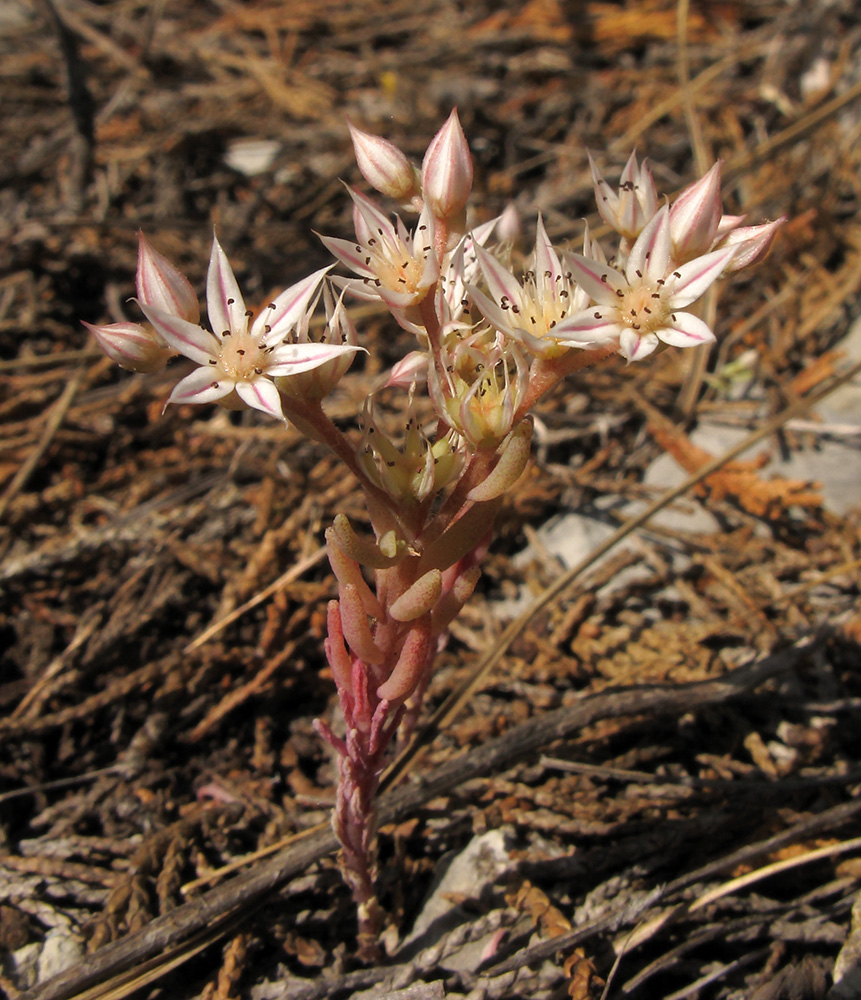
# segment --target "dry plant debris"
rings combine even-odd
[[[706,462],[679,410],[749,431],[830,382],[861,291],[861,20],[852,0],[677,5],[666,0],[502,3],[217,2],[175,5],[134,0],[9,0],[0,10],[3,163],[0,187],[0,991],[37,1000],[81,995],[85,972],[103,961],[105,984],[87,995],[277,999],[320,997],[596,997],[822,998],[853,970],[850,914],[861,874],[852,827],[859,813],[860,507],[835,515],[812,483],[779,481],[749,456],[705,479],[700,500],[721,526],[704,535],[661,528],[577,578],[519,630],[464,711],[425,734],[414,774],[442,776],[431,797],[393,790],[383,841],[390,964],[362,970],[351,961],[352,910],[333,869],[326,826],[335,773],[310,724],[333,707],[320,647],[331,582],[320,556],[321,529],[336,511],[360,515],[339,467],[288,431],[220,411],[160,414],[168,383],[160,376],[121,377],[98,355],[80,323],[121,320],[133,275],[137,227],[195,276],[216,224],[247,289],[261,298],[326,256],[311,232],[341,230],[350,210],[338,177],[354,181],[347,117],[417,154],[454,103],[473,142],[486,218],[513,200],[525,217],[540,208],[553,238],[577,241],[592,207],[585,148],[616,169],[633,146],[663,165],[665,190],[690,181],[695,142],[724,160],[733,211],[791,218],[769,258],[721,305],[720,341],[702,378],[669,352],[648,370],[600,369],[574,376],[542,411],[536,459],[509,509],[478,600],[457,626],[431,694],[441,706],[503,633],[499,600],[551,584],[562,571],[535,531],[561,513],[595,509],[602,497],[654,500],[642,477],[654,457],[669,449],[691,473]],[[414,955],[397,952],[444,857],[492,828],[506,832],[511,873],[458,902],[461,922]],[[771,434],[771,449],[793,454],[840,435],[860,471],[857,428],[807,422]],[[685,700],[683,693],[757,661],[774,664],[756,686]],[[600,694],[622,698],[564,733],[542,728],[549,712],[575,711]],[[352,415],[376,373],[371,365],[343,381],[330,412]],[[160,957],[136,946],[173,913],[178,935]],[[364,327],[383,360],[390,331],[371,314]],[[689,86],[679,86],[679,25],[684,16]],[[449,960],[470,946],[479,957],[470,967]],[[507,753],[479,755],[509,738]]]

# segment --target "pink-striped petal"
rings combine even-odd
[[[701,319],[690,313],[681,311],[672,314],[671,319],[663,328],[655,331],[660,340],[669,345],[681,348],[697,346],[715,341],[715,335],[708,325]]]
[[[514,327],[511,321],[511,311],[502,309],[490,298],[472,285],[466,284],[465,290],[472,301],[488,322],[497,330],[512,335]]]
[[[140,302],[139,305],[147,318],[166,343],[189,359],[201,365],[207,365],[210,359],[217,358],[218,342],[211,334],[200,327],[178,316],[164,312]]]
[[[330,265],[313,273],[279,294],[255,319],[251,329],[252,336],[258,337],[261,343],[271,346],[280,343],[288,333],[296,327],[315,304],[323,278],[333,265]]]
[[[365,262],[369,255],[366,249],[359,244],[338,238],[318,235],[323,245],[342,263],[361,276],[372,277],[376,274]]]
[[[313,370],[335,358],[365,350],[353,345],[338,345],[323,343],[304,343],[302,344],[283,344],[278,347],[268,356],[269,360],[266,365],[266,374],[274,377],[287,376]]]
[[[628,285],[623,275],[605,263],[571,252],[563,252],[563,260],[572,273],[572,277],[589,295],[598,304],[615,305],[618,299],[617,291],[627,291]]]
[[[589,150],[587,151],[595,197],[598,210],[605,222],[615,229],[618,221],[619,199],[618,195],[604,178],[597,166]]]
[[[342,290],[343,294],[348,294],[363,301],[380,301],[378,286],[369,278],[347,278],[335,275],[331,279],[334,286]]]
[[[385,238],[391,240],[397,240],[396,230],[387,216],[373,201],[353,188],[348,188],[356,210],[367,228],[369,235],[373,238]]]
[[[709,253],[688,262],[672,272],[666,281],[667,302],[669,309],[681,309],[698,299],[720,276],[729,265],[736,252],[736,246],[730,246]]]
[[[616,227],[618,231],[626,235],[639,233],[646,221],[637,196],[639,176],[639,168],[636,156],[636,149],[631,154],[620,176],[619,189],[619,208]]]
[[[281,405],[281,396],[273,382],[263,376],[249,381],[236,381],[235,388],[237,395],[249,406],[276,418],[286,422]]]
[[[670,236],[669,210],[665,205],[643,228],[631,249],[625,272],[630,283],[634,284],[640,281],[653,283],[664,276],[669,264],[672,247]]]
[[[216,401],[230,394],[235,386],[235,379],[226,377],[217,377],[209,367],[196,369],[183,379],[175,386],[168,399],[165,406],[171,403],[180,404],[203,404]]]
[[[217,239],[213,236],[213,243],[207,277],[206,295],[208,316],[212,330],[219,339],[227,331],[236,334],[244,333],[247,328],[246,305],[228,258]]]
[[[384,387],[395,387],[408,390],[412,385],[426,382],[430,357],[426,351],[412,351],[393,366]]]
[[[657,336],[652,333],[641,335],[627,327],[621,335],[619,353],[630,362],[637,361],[649,355],[657,348],[659,341]]]
[[[504,267],[489,253],[480,246],[475,246],[475,252],[491,299],[498,303],[514,304],[520,307],[522,303],[522,290],[520,285],[508,269]]]
[[[536,276],[536,283],[539,288],[543,287],[543,283],[539,283],[538,279],[542,276],[546,277],[549,281],[554,282],[561,276],[561,265],[546,232],[541,215],[539,214],[536,225],[536,239],[534,255],[534,269]]]
[[[560,321],[549,334],[560,342],[574,345],[607,343],[615,340],[621,336],[626,327],[619,322],[618,312],[613,309],[603,309],[592,306]]]

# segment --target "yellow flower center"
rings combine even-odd
[[[654,290],[654,286],[646,285],[639,285],[630,288],[620,296],[618,308],[621,320],[638,333],[648,333],[665,325],[668,313],[661,293]]]
[[[265,355],[266,349],[261,347],[257,339],[246,330],[235,332],[225,331],[222,335],[221,349],[217,355],[219,369],[226,376],[242,381],[248,381],[261,374],[265,367]]]

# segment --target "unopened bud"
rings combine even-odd
[[[402,151],[390,141],[359,129],[349,123],[349,128],[359,169],[366,181],[375,189],[383,194],[399,201],[408,201],[418,193],[417,186],[416,170]]]
[[[721,163],[717,162],[703,177],[683,191],[670,209],[670,234],[673,246],[673,258],[676,263],[682,263],[703,255],[711,250],[722,218],[720,181]]]
[[[117,364],[128,370],[147,373],[160,370],[176,352],[170,349],[151,326],[127,322],[105,325],[94,325],[84,322],[83,325],[93,334],[102,350]]]
[[[136,277],[137,297],[140,303],[197,324],[200,318],[198,299],[191,285],[185,276],[165,257],[153,249],[143,234],[139,233],[138,263]]]
[[[736,251],[724,273],[732,273],[750,265],[767,252],[779,227],[787,220],[785,215],[774,221],[756,226],[738,228],[732,231],[722,243],[722,247],[736,246]]]
[[[469,148],[455,109],[430,143],[425,154],[422,167],[422,196],[436,219],[448,219],[464,209],[470,194],[473,178],[473,165]]]

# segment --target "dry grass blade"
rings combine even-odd
[[[25,486],[57,433],[81,385],[85,373],[83,368],[79,368],[67,384],[61,395],[53,405],[49,413],[39,440],[0,498],[0,520],[4,516],[11,502]]]
[[[834,844],[808,851],[799,855],[781,860],[746,873],[715,887],[696,899],[689,906],[687,911],[691,913],[708,905],[725,896],[747,887],[780,872],[785,871],[823,859],[847,853],[861,849],[861,837],[856,837]]]
[[[188,653],[200,647],[213,638],[225,628],[299,578],[310,569],[322,562],[326,554],[325,546],[294,564],[273,582],[228,614],[207,628],[185,647],[184,652]]]

